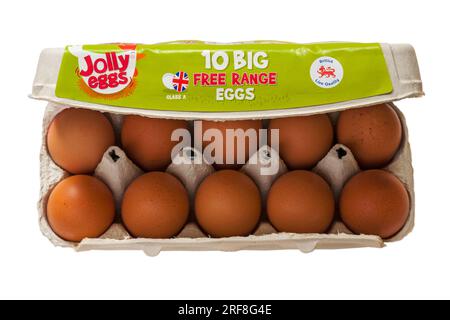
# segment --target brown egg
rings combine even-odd
[[[197,191],[195,199],[195,213],[198,223],[207,233],[213,237],[247,236],[255,229],[259,221],[261,213],[261,199],[260,192],[258,188],[251,178],[240,172],[232,170],[221,170],[209,176],[202,182]]]
[[[176,178],[170,174],[163,172],[150,172],[139,177],[132,182],[125,192],[122,202],[122,220],[125,226],[133,236],[143,238],[169,238],[178,234],[186,223],[189,212],[189,203],[188,194],[182,183]]]
[[[50,194],[47,205],[47,219],[50,226],[55,233],[64,240],[78,242],[85,238],[96,238],[102,235],[112,225],[115,215],[115,205],[112,193],[104,183],[95,177],[84,175],[74,175],[63,180],[57,184]]]
[[[307,169],[311,168],[326,155],[332,146],[333,140],[333,127],[330,118],[324,114],[319,115],[303,116],[275,119],[271,120],[269,124],[269,130],[275,129],[279,129],[279,150],[280,156],[285,162],[290,169]],[[275,147],[270,134],[269,135],[269,142],[271,146]]]
[[[98,164],[101,160],[104,153],[108,147],[115,144],[115,137],[112,125],[106,117],[100,112],[91,110],[83,109],[70,108],[64,110],[55,116],[48,129],[47,138],[47,147],[51,157],[56,164],[73,174],[85,174],[93,172]]]
[[[227,140],[226,129],[238,130],[236,129],[241,129],[245,131],[251,129],[255,130],[254,141],[255,145],[253,146],[256,152],[258,148],[259,136],[259,130],[262,129],[262,120],[241,120],[237,121],[202,121],[202,135],[209,129],[218,129],[222,135],[222,148],[217,148],[215,153],[213,154],[215,158],[222,159],[214,164],[217,169],[238,169],[249,159],[251,150],[249,136],[245,136],[245,141],[239,140],[235,135],[233,140]],[[244,157],[244,161],[239,162],[238,155],[238,146],[243,151]],[[216,140],[209,141],[205,141],[203,138],[203,149]],[[227,155],[233,153],[232,161],[227,161]],[[227,147],[227,144],[231,145],[232,142],[235,148]]]
[[[164,170],[171,162],[171,154],[172,150],[178,143],[178,141],[171,141],[171,136],[174,130],[179,129],[188,129],[188,122],[181,120],[174,120],[150,118],[132,115],[124,116],[124,119],[121,134],[122,145],[127,155],[138,165],[143,169],[147,171],[153,171]]]
[[[268,217],[273,226],[279,231],[283,232],[302,233],[322,233],[327,231],[333,219],[335,210],[335,205],[333,193],[330,187],[325,180],[318,175],[312,172],[303,170],[297,170],[286,173],[276,180],[269,191],[267,202],[267,211]]]
[[[402,128],[401,123],[394,109],[389,104],[381,104],[369,107],[350,109],[340,113],[337,124],[337,138],[338,142],[345,145],[350,148],[358,163],[363,168],[379,168],[385,166],[392,160],[400,145],[402,137]]]
[[[410,208],[408,192],[398,178],[386,171],[382,170],[369,170],[361,172],[353,177],[347,182],[342,191],[340,197],[340,214],[343,221],[349,229],[358,234],[362,234],[377,235],[383,238],[389,238],[395,235],[405,224],[408,218]]]

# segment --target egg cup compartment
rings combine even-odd
[[[67,242],[58,237],[51,229],[46,218],[46,207],[49,194],[57,183],[70,175],[54,163],[48,153],[45,139],[48,127],[53,117],[66,107],[49,102],[44,116],[41,155],[41,194],[39,202],[39,219],[42,232],[54,245],[72,247],[78,251],[97,249],[108,250],[119,249],[142,250],[147,254],[153,256],[164,250],[213,250],[232,251],[248,249],[254,250],[275,249],[298,249],[303,252],[309,252],[317,248],[326,248],[331,249],[361,247],[383,247],[384,242],[380,237],[372,235],[354,235],[339,219],[337,215],[327,234],[312,234],[278,233],[267,220],[264,205],[261,222],[252,235],[245,237],[209,238],[196,223],[192,208],[195,191],[203,179],[216,170],[207,163],[196,164],[194,158],[203,156],[196,150],[183,149],[177,156],[192,160],[192,163],[170,164],[166,171],[177,177],[185,186],[190,196],[191,212],[188,222],[176,237],[169,239],[138,239],[131,237],[120,221],[120,212],[117,212],[116,221],[100,238],[83,240],[79,243]],[[111,146],[105,153],[94,174],[109,186],[115,198],[117,211],[119,211],[122,196],[129,183],[144,172],[130,160],[120,146]],[[330,184],[336,199],[346,181],[360,170],[351,150],[344,145],[335,144],[328,153],[312,170],[321,176]],[[395,241],[402,239],[412,230],[414,222],[414,207],[413,174],[407,127],[403,114],[392,104],[402,123],[403,137],[400,147],[392,161],[385,169],[399,178],[406,187],[410,200],[410,211],[408,220],[403,229],[390,239],[384,241]],[[241,171],[251,177],[259,187],[264,204],[269,188],[277,177],[288,171],[287,167],[276,151],[267,146],[263,146],[252,157],[259,157],[258,163],[254,164],[250,161],[242,167]],[[260,175],[260,167],[269,166],[271,161],[278,161],[279,169],[277,175]],[[109,113],[107,115],[113,124],[116,134],[119,134],[123,115]],[[334,123],[338,113],[329,113]]]

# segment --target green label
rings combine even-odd
[[[149,45],[119,44],[75,46],[67,47],[63,57],[56,89],[57,97],[92,103],[116,106],[157,110],[222,112],[286,109],[334,103],[390,93],[393,88],[380,45],[376,43],[336,43],[302,44],[267,42],[216,44],[192,41],[188,42],[174,42]]]

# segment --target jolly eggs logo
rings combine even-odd
[[[80,46],[71,46],[68,49],[71,54],[78,58],[78,66],[77,73],[87,87],[96,93],[104,95],[112,95],[120,92],[130,85],[136,72],[136,50],[112,51],[110,52],[98,53],[85,50]]]
[[[310,68],[310,75],[313,82],[318,86],[322,88],[332,88],[338,85],[342,80],[344,75],[344,71],[341,63],[337,60],[331,57],[324,56],[317,59],[313,62]]]

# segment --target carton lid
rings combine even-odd
[[[278,108],[263,110],[229,111],[194,111],[184,108],[183,111],[154,109],[135,108],[131,105],[124,107],[116,105],[108,100],[76,99],[67,98],[57,94],[57,89],[63,58],[68,53],[66,49],[44,49],[40,56],[35,78],[33,84],[31,97],[37,99],[63,104],[75,107],[83,107],[108,112],[113,112],[121,114],[135,114],[165,118],[188,119],[211,119],[220,120],[286,117],[307,114],[322,113],[341,110],[354,107],[361,107],[385,102],[389,102],[411,97],[418,97],[423,95],[421,79],[417,59],[413,47],[407,44],[380,44],[380,46],[392,87],[385,93],[352,99],[326,103],[322,103],[298,107]],[[333,44],[344,49],[350,44]],[[264,43],[254,44],[261,48],[268,45]],[[325,96],[329,91],[323,90]]]

